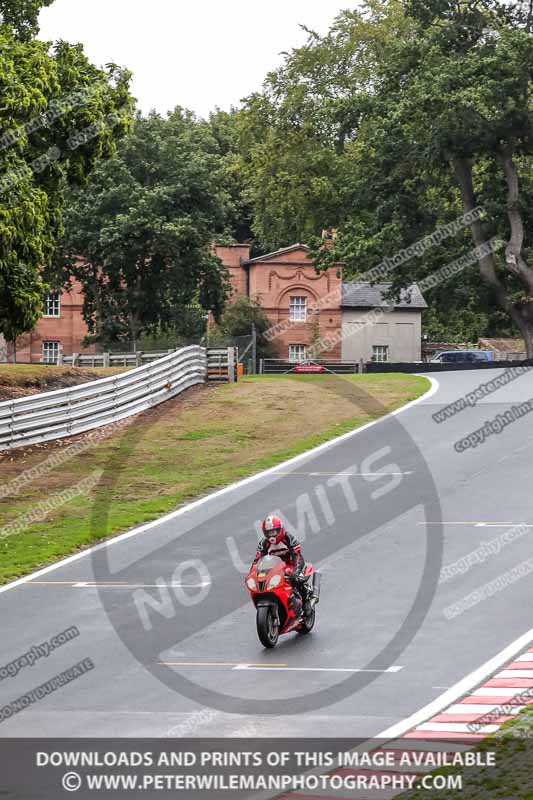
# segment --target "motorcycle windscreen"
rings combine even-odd
[[[257,564],[257,572],[267,572],[283,563],[281,558],[277,556],[271,555],[267,555],[260,558]]]

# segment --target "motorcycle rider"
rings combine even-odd
[[[276,516],[268,516],[262,523],[263,538],[260,542],[252,566],[256,564],[261,557],[267,555],[274,555],[280,557],[286,564],[292,568],[293,582],[301,596],[303,601],[305,614],[309,614],[311,609],[309,584],[305,575],[305,561],[301,552],[301,546],[296,537],[286,531],[281,520]]]

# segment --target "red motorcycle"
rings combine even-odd
[[[267,555],[260,558],[247,575],[245,582],[257,611],[257,630],[260,641],[267,648],[273,648],[277,643],[279,636],[295,630],[303,634],[311,633],[315,622],[315,608],[320,596],[320,574],[308,563],[304,573],[308,582],[308,592],[311,610],[306,616],[304,612],[302,599],[294,584],[292,569],[278,556]]]

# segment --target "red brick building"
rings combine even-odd
[[[57,363],[60,352],[66,355],[74,353],[82,353],[91,354],[98,351],[96,346],[82,347],[82,341],[89,333],[82,316],[83,296],[81,286],[77,281],[73,280],[71,290],[48,295],[44,301],[44,314],[32,331],[19,337],[16,344],[16,358],[19,363]],[[13,359],[13,347],[8,343],[7,350],[8,361]]]
[[[250,246],[240,245],[216,246],[216,253],[230,271],[234,297],[243,294],[258,300],[275,330],[275,336],[272,341],[279,356],[296,360],[304,357],[307,350],[320,339],[333,339],[336,345],[328,351],[327,358],[334,359],[341,358],[341,263],[317,275],[308,246],[297,244],[250,260]]]
[[[250,260],[250,245],[238,244],[230,246],[216,246],[215,252],[229,270],[234,296],[245,295],[258,299],[273,326],[279,325],[273,344],[281,357],[301,358],[306,349],[319,337],[340,333],[341,325],[340,293],[341,285],[340,272],[336,267],[318,275],[309,256],[309,248],[299,244],[279,250],[273,253]],[[71,291],[50,295],[45,300],[45,313],[31,332],[17,339],[17,361],[24,363],[57,363],[59,354],[95,353],[95,346],[83,347],[82,342],[88,331],[82,315],[83,296],[80,284],[75,280]],[[340,343],[327,356],[340,359]],[[8,359],[12,358],[12,349],[8,345]]]
[[[421,315],[426,304],[415,283],[406,289],[399,300],[391,306],[385,299],[389,284],[372,285],[362,282],[342,283],[342,263],[317,274],[307,246],[296,244],[263,256],[250,258],[250,245],[236,244],[228,246],[215,246],[214,251],[229,270],[234,298],[243,295],[258,300],[272,326],[269,338],[279,358],[297,361],[308,357],[355,361],[416,361],[421,359]],[[85,349],[81,344],[88,332],[82,316],[83,297],[80,283],[74,282],[71,291],[48,296],[45,301],[45,314],[32,332],[20,337],[17,343],[17,361],[34,363],[57,363],[60,354],[93,353],[98,350],[94,345]],[[388,313],[375,319],[367,313],[372,309],[382,309],[386,304]]]

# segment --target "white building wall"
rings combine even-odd
[[[368,322],[371,309],[362,309],[342,308],[342,359],[352,361],[371,361],[373,353],[373,346],[380,345],[388,347],[388,362],[412,362],[421,360],[421,311],[398,309],[379,316],[377,320]]]

